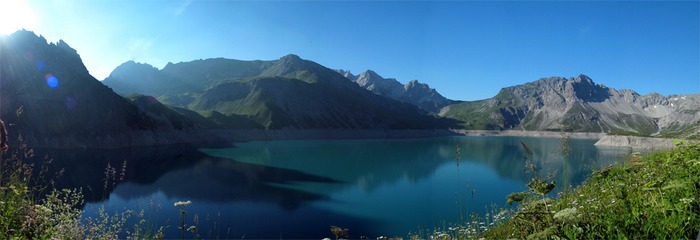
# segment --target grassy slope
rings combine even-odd
[[[490,230],[484,237],[496,239],[515,238],[550,238],[554,236],[568,238],[599,239],[622,238],[649,239],[663,239],[696,238],[700,229],[700,147],[696,145],[682,145],[671,151],[654,153],[641,158],[633,155],[628,163],[615,165],[596,172],[581,186],[564,194],[558,199],[550,203],[547,211],[541,203],[533,200],[524,202],[520,205],[518,212],[504,224]]]

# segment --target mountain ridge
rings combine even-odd
[[[496,96],[478,101],[455,101],[445,98],[427,85],[414,80],[402,84],[395,79],[385,78],[370,70],[355,75],[348,71],[330,69],[295,55],[286,55],[276,60],[262,61],[247,61],[219,58],[194,60],[189,62],[169,63],[161,70],[147,64],[127,61],[116,68],[102,83],[90,75],[76,50],[63,41],[52,43],[30,31],[21,31],[0,38],[0,117],[11,125],[9,130],[16,136],[20,133],[31,142],[50,147],[111,147],[178,143],[228,139],[222,133],[238,130],[267,130],[286,131],[309,130],[361,130],[368,131],[474,129],[589,132],[667,137],[700,137],[700,93],[664,96],[655,93],[641,95],[632,90],[618,90],[596,83],[586,75],[575,77],[549,77],[519,85],[502,88]],[[14,112],[22,108],[25,112],[21,117]],[[221,134],[210,134],[221,129]]]
[[[286,128],[301,129],[411,129],[444,128],[451,120],[438,118],[423,112],[416,106],[374,94],[355,84],[342,75],[315,62],[291,54],[272,61],[246,61],[223,59],[207,59],[168,65],[160,71],[149,67],[150,75],[157,78],[146,78],[147,82],[141,81],[140,72],[142,67],[132,64],[121,64],[103,83],[110,86],[117,92],[126,92],[124,85],[137,86],[133,89],[169,89],[166,91],[154,91],[154,95],[158,100],[170,105],[200,112],[206,111],[229,115],[243,116],[254,121],[265,129],[282,129]],[[174,75],[189,78],[188,82],[197,82],[200,86],[192,87],[183,85],[175,86],[171,82]],[[235,69],[253,69],[242,74]],[[222,65],[214,68],[212,62]],[[207,66],[195,66],[201,63]]]
[[[174,127],[179,124],[169,122],[169,118],[153,118],[145,114],[138,107],[112,91],[90,75],[77,52],[62,40],[55,43],[48,43],[46,39],[29,31],[18,31],[10,35],[0,37],[0,102],[0,115],[6,123],[13,124],[7,129],[14,139],[20,136],[29,143],[46,147],[109,147],[139,145],[166,144],[185,140],[185,136],[177,133]],[[197,134],[190,134],[186,137],[194,141],[205,139]],[[183,132],[193,130],[185,124],[178,130]],[[23,114],[16,113],[20,108]]]
[[[427,84],[421,83],[417,80],[411,80],[405,84],[400,83],[399,81],[393,78],[383,78],[377,73],[371,70],[367,70],[357,75],[353,75],[350,71],[339,69],[337,72],[366,89],[376,94],[394,99],[403,102],[411,103],[428,112],[436,114],[444,107],[457,101],[448,99],[444,97],[434,89]]]
[[[553,77],[541,79],[520,85],[503,88],[495,97],[478,101],[464,102],[448,106],[440,112],[440,116],[464,120],[466,128],[504,130],[508,129],[531,130],[621,133],[654,136],[681,136],[700,122],[700,114],[695,113],[700,105],[700,94],[663,96],[653,93],[642,96],[632,90],[618,90],[594,83],[588,76],[582,74],[574,78]]]

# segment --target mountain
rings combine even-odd
[[[11,124],[8,131],[16,137],[20,134],[28,141],[36,145],[48,147],[110,147],[134,145],[146,145],[172,143],[185,140],[181,133],[195,129],[194,123],[166,114],[159,118],[145,113],[143,109],[113,92],[90,75],[77,52],[63,41],[48,44],[45,38],[36,35],[32,32],[23,30],[0,38],[0,105],[0,117],[7,123]],[[189,135],[187,139],[192,139],[195,135]],[[23,114],[16,114],[20,108]]]
[[[402,84],[395,79],[391,78],[383,78],[375,72],[370,70],[363,72],[356,76],[348,71],[342,70],[338,70],[339,73],[364,88],[376,94],[394,99],[402,102],[406,102],[415,105],[428,112],[436,114],[444,107],[455,102],[448,99],[439,94],[435,89],[429,87],[429,85],[421,83],[416,80],[412,80],[405,84]]]
[[[594,83],[588,76],[582,75],[575,78],[554,77],[541,79],[522,85],[503,88],[495,97],[483,100],[458,103],[445,107],[438,115],[464,121],[464,129],[505,129],[557,131],[561,129],[568,131],[617,133],[663,136],[677,136],[697,132],[700,124],[700,94],[664,96],[654,93],[642,96],[631,90],[618,90]]]
[[[208,59],[167,65],[161,70],[142,64],[127,62],[116,68],[103,83],[123,94],[135,92],[152,95],[165,104],[201,113],[207,112],[210,116],[200,115],[215,122],[211,117],[226,117],[252,121],[253,128],[277,129],[424,129],[445,128],[451,121],[430,115],[413,105],[374,94],[347,80],[344,76],[317,63],[302,59],[295,55],[288,55],[273,61],[245,61],[225,59]]]
[[[271,65],[272,61],[243,61],[220,58],[215,58],[174,64],[169,62],[162,70],[160,70],[148,64],[138,63],[131,61],[126,62],[117,67],[102,83],[112,88],[116,92],[123,95],[140,94],[155,96],[174,95],[181,93],[183,89],[187,89],[192,92],[201,91],[216,85],[219,80],[248,78],[260,75],[262,71]]]

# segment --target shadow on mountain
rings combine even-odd
[[[584,79],[579,81],[572,83],[572,86],[577,97],[585,102],[604,102],[612,96],[607,88],[602,87],[593,83],[589,78],[584,76],[580,76],[579,78]]]

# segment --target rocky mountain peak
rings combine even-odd
[[[289,54],[280,58],[279,61],[283,63],[290,64],[304,62],[302,61],[304,60],[297,55],[293,54]]]
[[[574,82],[581,83],[585,83],[591,85],[595,85],[591,78],[586,75],[582,74],[579,75],[579,76],[573,79]]]
[[[360,86],[376,94],[391,98],[403,102],[411,103],[428,112],[433,113],[438,113],[442,107],[443,107],[453,102],[452,101],[444,97],[426,84],[421,83],[416,80],[412,80],[405,84],[400,83],[399,81],[393,78],[384,78],[372,70],[367,70],[358,75],[354,81]]]
[[[423,84],[417,81],[419,80],[410,80],[406,85],[405,83],[405,87],[408,88],[413,87],[420,84]]]
[[[371,70],[366,70],[358,75],[357,80],[357,81],[361,81],[363,82],[361,85],[369,83],[373,83],[375,82],[384,80],[384,78],[382,77],[377,73]]]
[[[336,71],[345,77],[351,80],[351,81],[355,81],[356,80],[358,76],[353,75],[351,72],[352,71],[340,69]]]

